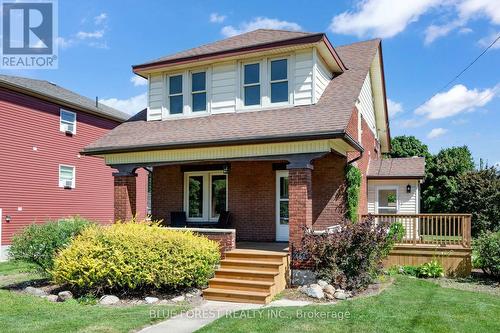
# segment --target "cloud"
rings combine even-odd
[[[138,75],[134,75],[130,78],[130,82],[132,82],[134,86],[142,86],[147,85],[148,81],[142,77]]]
[[[441,1],[435,0],[407,0],[403,1],[385,0],[368,0],[364,1],[358,1],[355,12],[346,11],[333,17],[329,29],[334,33],[350,35],[355,35],[358,37],[375,37],[390,38],[405,30],[408,25],[413,22],[418,21],[419,17],[434,7],[439,5]]]
[[[80,39],[84,40],[85,39],[99,39],[103,37],[104,37],[104,30],[98,30],[91,32],[79,31],[76,35],[77,38]]]
[[[489,35],[482,38],[478,41],[478,44],[481,46],[486,48],[487,47],[492,43],[493,43],[498,36],[500,36],[500,31],[496,32],[494,32]],[[500,41],[498,41],[490,48],[495,49],[500,49]]]
[[[440,119],[450,117],[465,112],[472,111],[489,103],[498,92],[500,85],[492,88],[482,90],[474,89],[469,89],[463,85],[459,84],[454,86],[449,90],[445,92],[436,94],[421,106],[415,110],[415,114],[419,115],[423,115],[428,119]]]
[[[459,26],[461,24],[457,21],[455,21],[448,24],[442,25],[431,25],[426,28],[425,33],[425,37],[424,42],[426,45],[430,44],[434,41],[439,38],[447,35],[453,30]]]
[[[447,129],[441,128],[434,128],[427,134],[427,138],[430,139],[434,139],[439,137],[447,133],[448,131]]]
[[[57,37],[56,40],[56,45],[62,49],[66,49],[74,45],[75,44],[75,40],[70,38],[67,39],[63,37]]]
[[[221,32],[223,36],[229,37],[244,33],[258,29],[281,29],[286,30],[299,31],[303,28],[298,24],[293,22],[283,21],[277,19],[273,19],[265,17],[256,17],[250,21],[239,24],[237,28],[233,26],[229,25],[222,28]]]
[[[94,21],[95,25],[99,25],[106,22],[107,18],[108,17],[106,13],[102,13],[94,17]]]
[[[100,103],[104,104],[119,110],[127,113],[133,115],[142,110],[146,107],[147,101],[147,97],[146,93],[144,93],[139,95],[131,97],[127,99],[122,99],[114,98],[104,99],[100,100]]]
[[[221,15],[215,12],[210,14],[209,21],[212,23],[223,23],[227,17],[225,15]]]
[[[394,101],[388,98],[387,100],[387,104],[389,115],[391,118],[395,116],[396,114],[401,113],[403,112],[403,108],[402,104]]]

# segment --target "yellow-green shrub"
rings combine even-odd
[[[55,261],[53,276],[56,283],[67,284],[75,288],[89,291],[116,290],[133,290],[155,288],[174,288],[188,286],[199,286],[205,284],[213,274],[216,265],[220,258],[218,243],[192,233],[188,231],[176,231],[146,224],[126,223],[104,227],[97,226],[86,229],[82,234],[75,238],[67,248],[60,252]]]

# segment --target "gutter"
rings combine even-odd
[[[294,136],[273,136],[259,137],[244,139],[222,140],[218,140],[206,142],[194,142],[158,144],[139,145],[124,147],[113,147],[89,149],[83,149],[80,154],[89,156],[92,155],[102,155],[116,153],[123,153],[143,151],[166,150],[188,148],[195,148],[221,146],[270,143],[309,140],[332,139],[342,139],[357,151],[363,152],[364,148],[349,135],[344,131],[328,131],[330,132],[317,133],[319,132]]]

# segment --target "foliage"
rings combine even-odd
[[[28,226],[20,233],[14,236],[12,242],[10,249],[10,254],[13,259],[35,264],[44,271],[48,273],[52,270],[54,257],[57,252],[64,248],[71,242],[72,238],[76,236],[93,223],[88,220],[77,216],[57,221],[51,221],[41,224],[32,224]]]
[[[390,224],[387,236],[387,240],[382,250],[382,256],[384,257],[388,255],[392,249],[395,243],[396,243],[400,242],[403,238],[405,231],[403,224],[400,222],[396,222],[394,223]]]
[[[403,135],[394,137],[391,141],[391,151],[388,156],[395,158],[406,157],[415,157],[413,156],[425,157],[427,161],[431,156],[428,149],[427,145],[424,144],[414,136],[407,136]]]
[[[455,204],[457,212],[472,213],[472,236],[477,237],[483,232],[490,231],[494,232],[500,230],[500,171],[493,167],[465,173],[459,176],[457,180],[458,193],[455,198]]]
[[[441,150],[437,155],[432,158],[432,162],[428,165],[426,179],[423,185],[422,202],[424,211],[432,213],[439,213],[456,212],[455,199],[459,192],[458,187],[458,178],[462,175],[473,170],[474,165],[471,153],[467,146],[461,147],[454,147]]]
[[[418,267],[418,277],[429,278],[433,278],[440,277],[444,276],[444,269],[442,265],[436,260],[431,260],[430,262],[426,263],[423,264]]]
[[[475,263],[479,269],[480,268],[487,274],[498,279],[500,278],[500,231],[495,232],[488,232],[481,235],[474,243],[475,250],[478,256]]]
[[[376,223],[370,218],[356,223],[346,223],[339,232],[319,234],[305,233],[303,240],[304,249],[309,253],[318,277],[344,289],[358,289],[367,286],[381,270],[381,261],[390,249],[390,245],[396,241],[396,233],[389,234],[389,223]]]
[[[125,291],[159,288],[169,289],[187,286],[200,286],[205,285],[208,279],[213,275],[215,266],[219,260],[220,256],[218,243],[196,235],[189,231],[176,231],[142,223],[119,223],[106,227],[98,226],[86,229],[82,234],[74,239],[70,246],[63,250],[56,259],[53,274],[54,279],[57,283],[66,284],[76,289],[98,292],[114,290]]]
[[[346,213],[346,218],[350,221],[357,222],[358,218],[359,199],[360,195],[360,189],[362,177],[360,170],[351,164],[348,164],[345,171],[346,175],[346,204],[347,208]]]

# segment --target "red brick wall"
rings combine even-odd
[[[183,174],[179,165],[175,166],[170,166],[154,167],[153,171],[152,200],[152,216],[153,220],[164,220],[169,226],[170,222],[170,212],[175,211],[183,211]]]
[[[137,198],[136,178],[138,177],[132,176],[115,176],[114,179],[114,221],[127,221],[131,219],[136,215],[137,210],[137,203],[136,196]]]
[[[206,237],[211,240],[215,241],[219,243],[219,249],[221,254],[221,258],[225,258],[225,253],[232,250],[236,248],[236,241],[234,232],[212,232],[194,231],[197,233]]]
[[[304,233],[304,228],[310,228],[312,225],[313,217],[312,208],[313,204],[312,171],[311,169],[293,169],[289,171],[289,241],[293,246],[295,248],[299,248],[302,242],[302,237]]]

